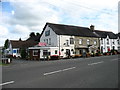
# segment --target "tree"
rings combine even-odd
[[[35,37],[35,33],[33,32],[31,32],[29,36],[31,37]]]
[[[21,58],[24,59],[25,59],[27,55],[26,50],[27,49],[23,48],[21,50]]]
[[[5,40],[4,49],[7,49],[9,46],[9,40],[7,40],[9,39]]]
[[[37,36],[39,36],[41,34],[37,32],[36,35]]]
[[[22,41],[21,37],[20,39],[19,37],[19,41]]]

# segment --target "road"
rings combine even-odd
[[[2,75],[3,75],[2,79],[3,79],[1,84],[0,85],[3,88],[118,88],[118,65],[119,59],[117,55],[112,55],[114,56],[104,56],[98,57],[84,58],[68,59],[64,59],[52,61],[32,61],[18,60],[14,60],[12,64],[7,66],[3,66],[3,68]]]

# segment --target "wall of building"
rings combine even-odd
[[[118,50],[118,43],[117,39],[110,39],[107,35],[107,38],[103,38],[103,40],[100,39],[100,49],[104,48],[103,49],[103,53],[108,52],[108,46],[110,50],[112,50],[114,46],[115,51],[116,50]],[[109,41],[109,45],[107,42]],[[107,40],[108,38],[108,41]],[[113,44],[113,42],[114,42],[114,43]]]
[[[53,29],[48,26],[47,25],[40,39],[40,42],[46,42],[47,44],[47,46],[54,46],[54,47],[58,46],[57,41],[58,43],[57,36],[53,30],[51,30]],[[50,29],[50,35],[47,36],[45,35],[46,31],[49,31]]]

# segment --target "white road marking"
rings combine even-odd
[[[67,68],[62,70],[54,71],[52,72],[42,74],[44,75],[48,75],[60,72],[65,71],[76,68],[77,67],[70,67],[72,68]]]
[[[117,59],[113,59],[110,61],[114,61],[118,60],[118,58]]]
[[[105,62],[104,61],[100,61],[102,62],[98,62],[89,64],[87,65],[93,65],[101,63]]]
[[[7,82],[0,84],[0,86],[1,86],[14,83],[14,81],[9,81],[11,82]]]

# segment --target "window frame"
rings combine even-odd
[[[79,39],[79,44],[82,45],[83,39]]]
[[[38,56],[38,50],[33,50],[33,56]],[[37,54],[36,55],[36,53],[37,53]]]

